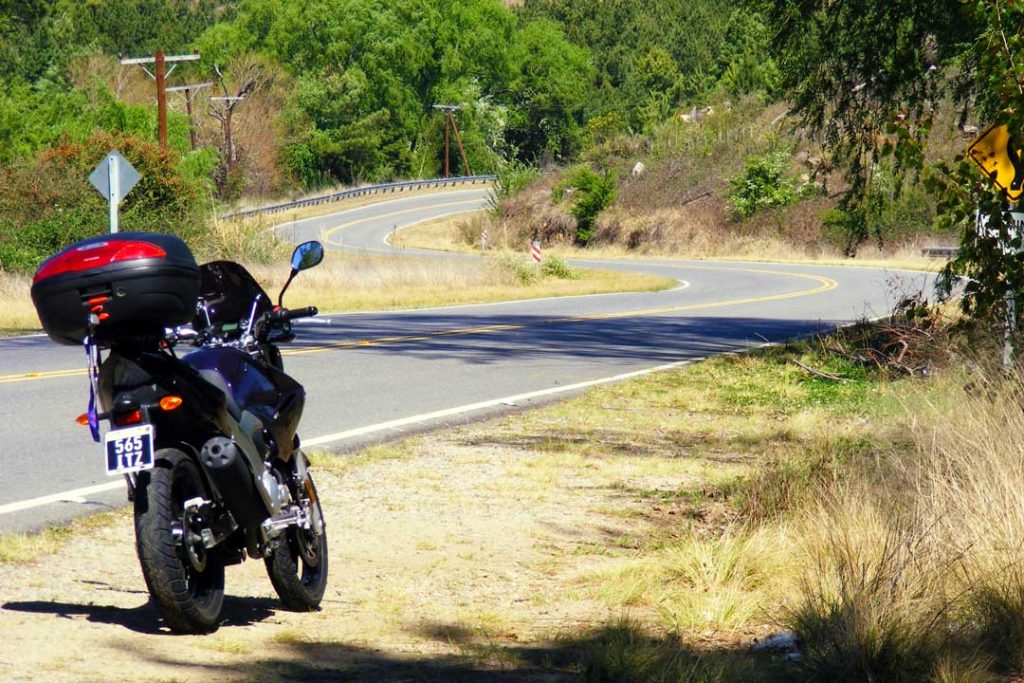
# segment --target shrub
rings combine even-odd
[[[497,270],[510,276],[515,281],[521,284],[527,285],[535,283],[540,277],[539,270],[532,261],[527,261],[524,257],[517,253],[509,251],[502,251],[493,258],[493,265]]]
[[[539,177],[539,171],[534,167],[522,163],[514,159],[502,162],[498,167],[495,181],[488,199],[490,211],[496,217],[501,217],[504,203],[509,199],[517,195]]]
[[[491,234],[489,247],[497,244],[496,240],[496,236],[487,217],[481,214],[473,214],[468,217],[455,221],[455,227],[460,241],[465,244],[471,246],[479,246],[481,242],[481,233],[486,229]]]
[[[30,272],[45,258],[71,243],[109,230],[107,202],[89,185],[88,175],[109,150],[118,149],[140,173],[141,180],[120,205],[120,230],[172,233],[182,237],[194,248],[201,248],[210,237],[205,229],[208,203],[197,175],[204,162],[202,154],[178,164],[177,154],[166,152],[154,144],[129,135],[96,133],[82,143],[68,141],[0,172],[0,268],[23,272]]]
[[[582,276],[579,271],[569,266],[563,259],[553,256],[549,256],[544,258],[540,266],[540,275],[544,277],[552,277],[560,279],[568,279],[573,280],[578,279]]]
[[[793,180],[788,176],[789,164],[789,156],[780,152],[775,152],[763,155],[748,157],[745,163],[743,173],[730,181],[730,188],[727,197],[737,215],[742,218],[748,218],[759,210],[764,208],[788,206],[797,200],[798,194]]]
[[[567,173],[561,182],[556,185],[553,191],[552,200],[557,203],[567,196],[571,196],[572,202],[570,213],[576,220],[575,242],[585,247],[592,237],[598,216],[604,210],[613,204],[617,195],[617,175],[611,171],[606,171],[600,175],[586,166],[578,166]]]

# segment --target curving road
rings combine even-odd
[[[300,339],[286,351],[288,370],[306,385],[309,397],[302,430],[307,445],[336,449],[448,423],[470,420],[561,397],[593,386],[719,353],[782,340],[888,312],[901,292],[921,289],[931,280],[927,274],[863,268],[731,262],[653,260],[579,261],[584,265],[659,273],[679,280],[677,288],[663,292],[589,296],[392,312],[327,315],[299,327]],[[5,448],[0,451],[0,531],[32,529],[77,515],[123,504],[123,483],[105,478],[97,448],[73,418],[83,411],[88,394],[81,349],[55,346],[43,336],[0,339],[0,428]],[[392,231],[430,218],[479,209],[487,198],[480,189],[406,198],[277,226],[280,236],[296,241],[319,237],[331,249],[468,258],[392,248],[386,240]]]

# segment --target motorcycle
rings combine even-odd
[[[304,387],[284,372],[279,345],[295,339],[290,321],[318,314],[315,307],[288,310],[281,305],[285,291],[299,272],[318,265],[324,257],[322,244],[308,241],[294,249],[290,274],[274,305],[254,278],[237,262],[218,261],[198,266],[187,247],[175,236],[124,232],[78,242],[42,263],[33,281],[32,297],[46,332],[58,343],[85,345],[90,387],[89,408],[79,419],[102,444],[107,474],[124,477],[133,507],[137,553],[148,590],[168,627],[175,632],[202,633],[217,630],[223,603],[225,566],[263,558],[270,579],[285,608],[315,610],[323,599],[328,573],[328,551],[322,507],[297,431],[305,401]],[[101,439],[100,423],[110,423]]]

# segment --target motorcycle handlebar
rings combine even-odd
[[[293,320],[298,318],[311,317],[318,315],[318,308],[313,306],[293,309],[280,309],[271,313],[271,319],[276,321]]]
[[[285,313],[285,318],[290,320],[307,317],[315,317],[318,313],[318,309],[315,305],[296,309],[288,309]]]

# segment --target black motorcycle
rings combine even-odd
[[[167,625],[174,631],[192,633],[216,630],[223,604],[225,566],[242,562],[246,556],[264,559],[271,582],[286,607],[297,610],[317,609],[325,592],[328,570],[327,538],[320,501],[296,432],[306,398],[304,388],[284,372],[278,344],[294,340],[290,320],[316,315],[316,307],[291,310],[281,307],[283,294],[298,272],[321,263],[324,248],[316,241],[295,248],[291,273],[275,304],[240,264],[221,260],[199,266],[183,241],[170,235],[123,233],[82,240],[43,262],[35,276],[31,294],[46,333],[58,343],[84,345],[89,365],[90,395],[88,411],[78,418],[103,445],[106,473],[125,478],[134,510],[137,552],[147,586]],[[110,423],[101,439],[100,423]]]

